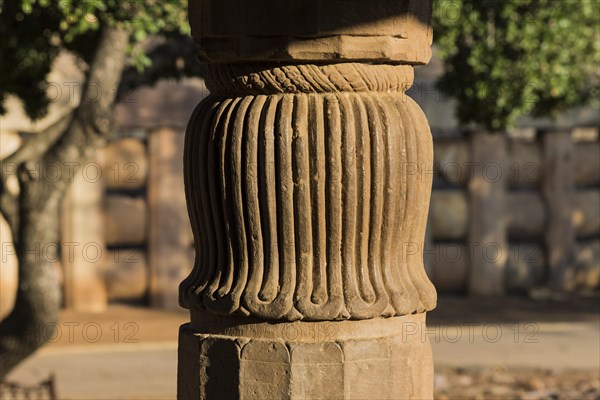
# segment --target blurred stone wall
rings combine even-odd
[[[505,177],[504,215],[494,215],[492,219],[503,222],[508,248],[500,249],[506,260],[502,292],[526,292],[546,285],[550,277],[548,254],[554,244],[549,242],[546,233],[551,223],[550,210],[551,205],[543,194],[544,183],[551,179],[553,172],[545,158],[543,133],[534,130],[515,132],[500,139],[505,142],[507,159],[502,170],[492,163],[483,167],[484,179],[496,179],[499,174]],[[472,218],[484,218],[484,215],[473,215],[470,209],[469,183],[473,177],[470,173],[474,167],[472,160],[474,149],[470,135],[438,138],[434,140],[434,182],[429,216],[428,239],[425,252],[428,272],[438,290],[443,293],[467,293],[473,258],[483,252],[491,259],[500,258],[484,237],[477,243],[468,242]],[[578,292],[597,292],[600,284],[600,143],[598,139],[598,128],[578,128],[570,131],[570,139],[573,143],[574,181],[570,183],[575,188],[567,204],[563,205],[571,217],[569,223],[574,232],[575,239],[572,251],[576,258],[570,267],[574,272],[574,286]]]
[[[105,296],[97,295],[97,303],[116,302],[130,302],[168,309],[178,309],[178,286],[191,270],[194,256],[193,239],[187,213],[183,184],[183,144],[186,124],[194,108],[208,92],[200,79],[189,79],[179,82],[161,82],[154,87],[141,89],[131,94],[117,109],[119,128],[111,142],[102,150],[101,179],[94,184],[103,189],[96,199],[103,222],[97,238],[87,238],[102,247],[103,257],[98,261],[90,259],[72,267],[84,270],[96,269],[101,272],[86,282],[78,281],[75,293],[104,285]],[[97,308],[74,299],[66,306],[88,310]],[[74,211],[71,207],[64,210],[65,215]],[[81,223],[86,224],[82,215]]]
[[[56,264],[62,280],[65,307],[92,312],[103,311],[109,302],[130,302],[170,309],[178,309],[178,285],[191,269],[194,254],[184,195],[182,162],[185,127],[193,110],[207,92],[202,79],[186,79],[179,82],[163,80],[153,87],[139,89],[129,94],[117,108],[118,130],[106,148],[98,150],[89,162],[78,167],[64,201],[61,222],[61,259]],[[66,96],[66,91],[52,103],[48,117],[34,123],[28,120],[16,99],[9,99],[9,112],[2,120],[0,135],[0,158],[5,158],[14,152],[27,137],[38,133],[79,103],[79,99]],[[1,218],[2,263],[0,267],[0,319],[12,309],[17,282],[17,262],[8,225]],[[50,79],[57,86],[72,87],[82,80],[69,57],[60,57]]]

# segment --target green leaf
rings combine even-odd
[[[457,115],[461,123],[474,123],[487,128],[504,130],[516,121],[518,117],[530,113],[537,116],[550,116],[574,106],[595,102],[590,94],[599,92],[600,78],[600,13],[597,0],[434,0],[434,37],[445,66],[445,72],[438,82],[439,89],[457,100]],[[490,37],[490,26],[493,26],[494,37]],[[460,10],[453,14],[447,10]]]

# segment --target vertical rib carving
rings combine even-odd
[[[422,247],[431,186],[432,145],[428,126],[421,110],[402,91],[411,84],[399,80],[409,75],[407,66],[377,66],[354,64],[342,67],[346,71],[356,71],[347,76],[331,73],[335,66],[320,67],[315,65],[296,66],[293,71],[252,72],[254,79],[213,74],[211,86],[231,91],[210,96],[198,106],[189,124],[186,137],[185,172],[186,192],[197,252],[194,269],[180,287],[182,306],[225,315],[235,314],[250,315],[265,319],[309,320],[362,319],[422,312],[435,307],[435,291],[424,273],[422,258]],[[284,92],[281,87],[289,89],[300,76],[302,92]],[[253,95],[237,95],[251,81]],[[386,88],[391,91],[371,92],[369,87]],[[236,69],[229,65],[224,71],[231,73]]]

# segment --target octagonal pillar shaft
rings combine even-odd
[[[413,66],[430,60],[430,3],[422,0],[387,0],[363,1],[305,0],[294,2],[246,0],[190,1],[190,24],[201,58],[207,62],[205,80],[211,94],[199,104],[188,125],[184,158],[186,194],[197,254],[193,271],[180,287],[180,303],[191,311],[191,321],[180,330],[178,393],[179,399],[346,398],[432,398],[432,360],[425,330],[425,313],[435,306],[436,294],[423,269],[423,244],[431,187],[432,157],[431,133],[422,110],[404,93],[413,83]]]

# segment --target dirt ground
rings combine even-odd
[[[598,371],[553,371],[548,369],[488,368],[459,368],[437,367],[435,376],[436,400],[448,400],[452,399],[469,400],[486,400],[490,399],[515,400],[600,400],[600,379]]]
[[[511,327],[515,324],[535,324],[540,328],[536,334],[539,344],[509,343],[497,352],[496,343],[476,347],[471,344],[457,344],[463,352],[452,365],[448,365],[452,357],[448,357],[435,364],[435,399],[440,400],[486,400],[491,399],[514,400],[600,400],[600,372],[598,368],[579,368],[588,364],[584,359],[600,365],[600,354],[595,344],[600,342],[600,301],[597,297],[577,298],[549,301],[536,301],[526,297],[515,296],[501,299],[470,299],[462,297],[442,297],[438,303],[438,308],[428,315],[428,325],[469,324],[500,324],[504,327]],[[515,360],[510,366],[493,366],[481,361],[481,365],[474,365],[477,358],[484,360],[492,358],[492,352],[496,361]],[[533,347],[539,347],[519,359],[516,355]],[[447,343],[437,352],[453,350],[452,344]],[[578,330],[583,328],[588,329],[588,335],[582,335]],[[512,340],[514,331],[509,329],[508,333]],[[579,347],[581,351],[573,351],[574,347]],[[505,356],[501,356],[502,351],[506,351]],[[435,356],[436,343],[433,343]]]

